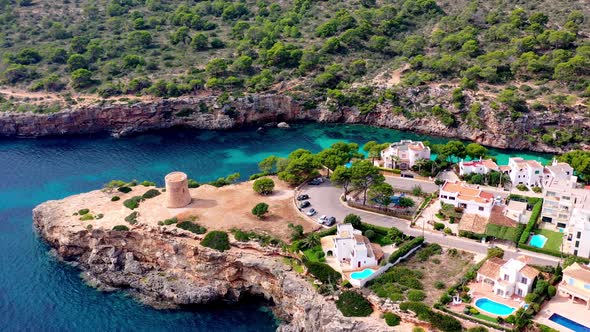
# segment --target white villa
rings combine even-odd
[[[499,167],[493,160],[489,159],[480,159],[479,160],[467,161],[461,160],[459,163],[459,171],[461,176],[473,173],[482,174],[486,174],[492,171],[499,171]]]
[[[377,160],[374,162],[376,166],[381,166],[387,168],[399,168],[403,170],[408,169],[415,165],[418,160],[424,159],[429,160],[431,152],[430,148],[424,145],[421,141],[403,140],[392,144],[380,153],[381,160]]]
[[[511,200],[504,209],[504,215],[508,218],[522,224],[526,224],[529,220],[530,216],[527,216],[527,203],[514,200]]]
[[[511,181],[514,186],[521,184],[523,184],[529,187],[542,186],[544,166],[537,161],[533,160],[525,160],[519,157],[514,158],[509,158],[509,166],[510,170],[508,172]]]
[[[525,263],[525,258],[521,256],[517,259],[511,259],[507,261],[496,257],[487,260],[478,271],[476,280],[490,286],[494,294],[505,298],[509,298],[513,296],[524,297],[532,290],[534,280],[540,272],[536,269],[530,266]]]
[[[442,203],[449,204],[454,206],[463,208],[465,213],[469,213],[489,217],[494,203],[494,198],[493,194],[482,191],[478,186],[471,186],[459,181],[446,181],[442,187],[441,186],[439,197]]]
[[[322,238],[321,242],[324,253],[328,256],[335,256],[338,260],[343,268],[356,269],[369,266],[378,266],[383,256],[383,251],[379,245],[371,243],[368,238],[362,235],[361,231],[354,229],[351,224],[337,224],[337,234],[333,236],[327,236]]]
[[[568,296],[573,303],[577,299],[585,302],[584,306],[586,310],[590,310],[590,267],[586,265],[582,265],[578,263],[573,263],[573,264],[564,269],[562,281],[558,287],[559,293],[562,295]]]

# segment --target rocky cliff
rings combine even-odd
[[[33,210],[34,224],[39,233],[56,251],[60,258],[75,263],[84,273],[90,283],[104,289],[128,289],[144,302],[159,307],[218,302],[236,302],[245,294],[262,296],[274,303],[273,310],[282,321],[279,331],[381,331],[386,329],[381,320],[344,318],[333,302],[318,294],[309,282],[281,262],[281,257],[276,256],[276,250],[268,250],[232,247],[229,251],[221,252],[200,246],[196,238],[144,225],[133,226],[130,232],[123,232],[87,227],[67,221],[65,215],[72,216],[64,208],[63,200],[46,202]]]
[[[573,112],[565,113],[548,110],[533,112],[513,121],[500,119],[492,107],[484,102],[479,117],[483,126],[477,129],[467,124],[461,110],[453,110],[452,102],[447,100],[451,88],[435,87],[405,89],[403,99],[407,102],[402,107],[408,111],[401,113],[392,111],[395,107],[389,102],[380,103],[372,112],[362,114],[356,107],[332,107],[329,99],[313,108],[305,108],[304,104],[287,95],[281,94],[252,95],[220,102],[216,96],[198,97],[184,97],[137,103],[132,105],[114,105],[90,106],[64,110],[53,114],[7,113],[0,114],[0,136],[11,136],[34,137],[52,135],[83,134],[105,132],[117,136],[178,126],[200,129],[227,129],[262,125],[266,123],[308,121],[339,123],[355,123],[410,131],[439,136],[470,140],[489,146],[500,148],[526,149],[544,152],[560,152],[572,146],[555,147],[544,144],[538,134],[545,128],[580,128],[585,132],[590,132],[590,124],[581,106]],[[423,112],[434,104],[442,104],[456,114],[457,124],[448,128],[434,116]],[[475,100],[475,95],[467,94],[467,102]]]

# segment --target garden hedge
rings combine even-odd
[[[518,242],[520,244],[525,244],[530,234],[534,228],[540,215],[542,209],[543,201],[541,198],[538,202],[536,202],[532,210],[531,216]]]
[[[424,237],[417,237],[412,240],[404,244],[396,251],[391,254],[388,260],[389,263],[394,263],[399,258],[404,256],[413,249],[418,246],[422,245],[424,241]]]

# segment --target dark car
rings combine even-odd
[[[300,201],[306,200],[309,199],[309,195],[305,194],[304,194],[297,196],[297,200]]]
[[[309,201],[302,201],[304,202],[300,203],[299,207],[302,208],[306,208],[312,205],[311,204]]]
[[[325,225],[328,226],[333,226],[336,222],[336,218],[334,217],[330,217],[322,223]]]
[[[309,185],[320,185],[322,182],[320,180],[316,179],[311,179],[313,180],[309,181]]]

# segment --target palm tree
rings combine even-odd
[[[319,234],[315,233],[312,233],[302,240],[301,241],[301,247],[305,249],[310,249],[320,245],[320,239]]]
[[[396,169],[397,164],[401,159],[397,156],[393,155],[391,156],[392,162],[392,168]]]

